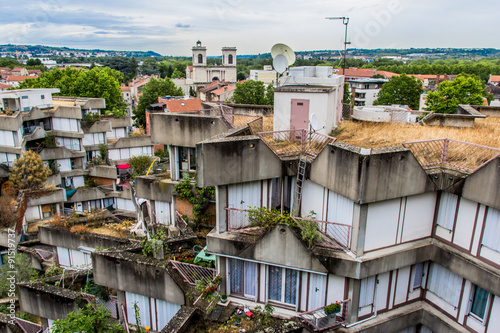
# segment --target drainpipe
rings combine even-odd
[[[377,316],[377,309],[376,305],[377,293],[378,289],[376,285],[375,288],[373,305],[374,309],[374,314],[368,318],[366,318],[357,322],[347,325],[344,327],[349,328],[358,325],[374,318]],[[378,278],[376,281],[376,284],[378,284]]]

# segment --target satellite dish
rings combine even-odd
[[[288,60],[287,59],[284,55],[280,54],[279,54],[275,56],[273,60],[273,67],[279,74],[283,74],[286,70],[289,64]]]
[[[271,50],[271,55],[274,59],[277,55],[281,55],[280,54],[285,56],[288,62],[287,67],[293,65],[296,59],[296,57],[294,51],[288,46],[284,44],[280,43],[278,43],[273,46]]]
[[[315,131],[318,129],[318,120],[314,112],[310,116],[310,120],[309,118],[311,128],[314,132]]]

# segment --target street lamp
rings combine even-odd
[[[326,19],[331,20],[342,20],[342,22],[345,26],[345,37],[344,46],[343,73],[341,74],[345,75],[346,61],[346,53],[347,45],[351,43],[347,41],[347,29],[349,21],[349,18],[347,17],[326,17]]]

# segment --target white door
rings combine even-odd
[[[309,294],[308,311],[313,310],[325,306],[326,294],[326,276],[312,273],[309,276]]]

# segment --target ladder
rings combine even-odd
[[[296,184],[294,191],[292,211],[294,216],[299,216],[302,194],[302,189],[303,183],[305,179],[305,174],[308,160],[306,154],[300,154],[299,159],[298,165],[297,180]]]

